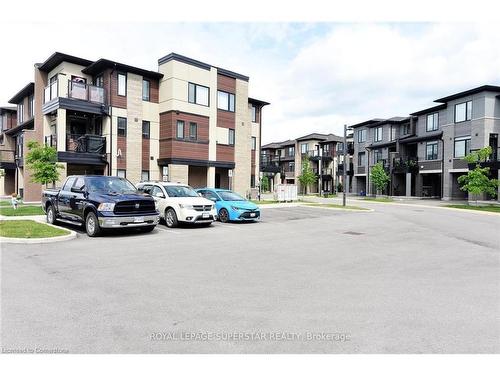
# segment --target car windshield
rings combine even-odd
[[[219,191],[218,193],[222,200],[223,199],[225,201],[245,201],[245,199],[236,193],[235,193],[231,191]]]
[[[195,190],[188,186],[183,186],[181,185],[177,186],[167,185],[163,185],[163,186],[169,197],[198,197],[199,195],[197,194]]]
[[[87,178],[87,185],[88,183],[87,190],[90,192],[101,192],[122,194],[130,192],[136,192],[134,185],[127,180],[123,178],[117,177],[98,177],[94,178]]]

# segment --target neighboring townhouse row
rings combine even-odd
[[[395,117],[388,119],[374,119],[350,126],[354,133],[354,153],[353,158],[354,168],[353,193],[373,195],[375,190],[370,178],[371,168],[380,161],[391,177],[387,190],[382,193],[397,196],[440,198],[445,200],[456,199],[467,199],[467,193],[460,189],[458,178],[468,172],[469,166],[462,158],[472,151],[491,146],[493,153],[489,161],[483,164],[490,167],[491,177],[499,178],[499,154],[498,135],[500,131],[500,86],[485,85],[435,100],[438,105],[412,113],[407,117]]]
[[[261,167],[262,174],[271,180],[271,190],[275,184],[297,184],[301,192],[303,189],[298,178],[302,174],[303,162],[307,161],[317,176],[317,182],[308,188],[310,193],[317,193],[321,191],[325,193],[332,193],[337,192],[339,184],[343,184],[343,138],[332,134],[325,134],[313,133],[291,140],[267,144],[262,146]],[[352,180],[352,163],[349,157],[347,172],[347,185],[350,192]],[[347,138],[349,156],[353,153],[352,136]]]
[[[262,116],[262,108],[270,103],[248,97],[249,77],[173,53],[158,59],[158,73],[106,59],[93,61],[57,52],[44,62],[34,66],[34,79],[8,101],[18,108],[2,107],[2,131],[0,135],[1,167],[5,172],[0,182],[0,196],[14,192],[23,196],[25,201],[39,201],[42,187],[31,182],[30,171],[23,166],[28,142],[34,140],[57,148],[58,162],[63,165],[60,181],[70,174],[99,174],[123,176],[136,183],[142,180],[164,180],[187,183],[195,187],[205,186],[231,188],[245,196],[253,188],[259,175]]]

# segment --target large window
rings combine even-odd
[[[410,130],[411,128],[410,123],[406,123],[408,124],[403,124],[401,127],[400,132],[401,130],[402,135],[406,135],[410,134]]]
[[[374,156],[374,164],[376,164],[382,160],[382,150],[374,150],[373,154]]]
[[[432,141],[434,142],[427,142],[426,147],[426,160],[437,160],[438,158],[438,142],[436,141]]]
[[[454,157],[457,158],[461,158],[469,154],[470,152],[470,146],[471,138],[469,137],[456,137],[454,143]]]
[[[145,101],[150,101],[150,81],[146,80],[143,79],[142,86],[142,100]]]
[[[433,131],[438,130],[439,126],[439,115],[438,113],[435,113],[427,115],[426,127],[426,131]]]
[[[374,130],[374,140],[375,142],[379,142],[383,140],[383,128],[381,127],[376,127]]]
[[[390,140],[392,141],[396,140],[397,134],[397,128],[396,126],[392,126],[391,129],[391,136]]]
[[[218,109],[221,109],[227,111],[234,112],[235,110],[235,98],[234,94],[229,93],[222,91],[218,91],[218,104],[217,102]]]
[[[252,123],[253,122],[257,122],[257,110],[256,106],[252,105],[251,108]]]
[[[176,134],[176,138],[179,139],[183,139],[184,137],[184,128],[185,124],[184,121],[180,120],[177,121]]]
[[[455,123],[471,120],[472,116],[472,101],[466,101],[468,102],[460,103],[455,105]]]
[[[251,149],[252,151],[256,150],[256,144],[257,140],[255,136],[254,138],[252,135],[251,140]]]
[[[306,154],[308,151],[308,145],[307,143],[303,143],[302,145],[301,143],[301,154]]]
[[[365,152],[359,152],[358,155],[358,166],[364,166],[366,163],[366,156]]]
[[[148,121],[142,121],[142,138],[147,139],[151,138],[150,137],[150,122]]]
[[[117,132],[118,136],[121,136],[126,137],[127,135],[127,119],[122,117],[118,117],[117,122],[118,120],[117,129],[118,127]]]
[[[141,173],[141,181],[149,181],[149,170],[143,170]]]
[[[229,129],[228,134],[228,144],[230,145],[234,145],[235,143],[235,130],[233,129]]]
[[[189,103],[199,104],[200,105],[209,106],[209,88],[204,86],[198,85],[193,83],[189,83],[188,86],[188,99]]]
[[[127,79],[126,74],[122,73],[118,73],[118,77],[117,94],[120,96],[126,96],[127,88]]]
[[[357,135],[358,133],[358,143],[361,143],[366,142],[366,138],[367,130],[365,129],[361,129],[363,130],[358,130]]]
[[[190,121],[189,132],[189,139],[192,140],[196,140],[197,138],[197,123],[191,122]]]
[[[295,148],[294,146],[290,146],[289,148],[288,146],[288,156],[290,157],[294,157],[295,155]]]

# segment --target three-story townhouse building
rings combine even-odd
[[[16,143],[21,145],[16,168],[19,176],[14,189],[28,201],[40,200],[41,186],[31,183],[22,159],[28,140],[34,140],[57,148],[58,162],[63,166],[61,180],[70,174],[102,174],[122,176],[134,182],[149,180],[164,180],[188,183],[195,187],[210,186],[231,188],[245,195],[255,183],[255,176],[259,174],[260,140],[263,107],[269,103],[248,97],[248,77],[173,53],[158,60],[159,72],[152,71],[105,59],[93,61],[57,52],[42,63],[35,65],[35,80],[24,88],[9,101],[18,105],[17,126],[9,131]]]
[[[467,193],[461,190],[457,178],[467,173],[470,167],[463,158],[472,151],[489,146],[494,150],[489,160],[482,165],[490,167],[490,176],[498,178],[500,165],[499,158],[498,135],[500,131],[500,86],[484,85],[435,100],[439,104],[413,113],[408,117],[394,117],[386,120],[374,119],[350,126],[354,133],[354,193],[363,195],[375,193],[370,180],[370,170],[376,162],[381,162],[392,177],[385,194],[410,197],[452,199],[467,199]]]

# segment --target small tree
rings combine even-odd
[[[479,163],[487,160],[492,152],[492,148],[489,146],[473,152],[463,158],[465,160],[470,164],[475,164],[475,169],[469,170],[467,174],[458,177],[458,181],[461,186],[460,189],[474,195],[476,204],[477,205],[478,196],[483,193],[486,193],[494,197],[497,195],[497,190],[500,182],[496,179],[490,179],[489,176],[490,169],[487,167],[482,168]]]
[[[46,145],[41,145],[35,141],[30,141],[27,145],[29,151],[26,156],[25,161],[27,168],[32,171],[32,182],[34,182],[46,185],[51,182],[54,187],[55,181],[59,179],[60,174],[58,169],[64,168],[63,166],[57,163],[57,151],[54,147],[50,147]]]
[[[269,183],[269,178],[267,176],[263,176],[260,182],[261,190],[261,191],[265,192],[269,191],[270,184]]]
[[[384,169],[383,165],[379,162],[372,167],[371,174],[371,179],[374,185],[375,185],[376,191],[375,195],[377,195],[378,190],[379,191],[383,191],[387,186],[390,180],[390,176],[388,175]]]
[[[298,179],[301,184],[304,188],[304,194],[307,194],[307,187],[308,187],[317,181],[318,177],[314,172],[311,167],[309,160],[309,159],[306,155],[302,160],[302,164],[301,175],[298,176]]]

